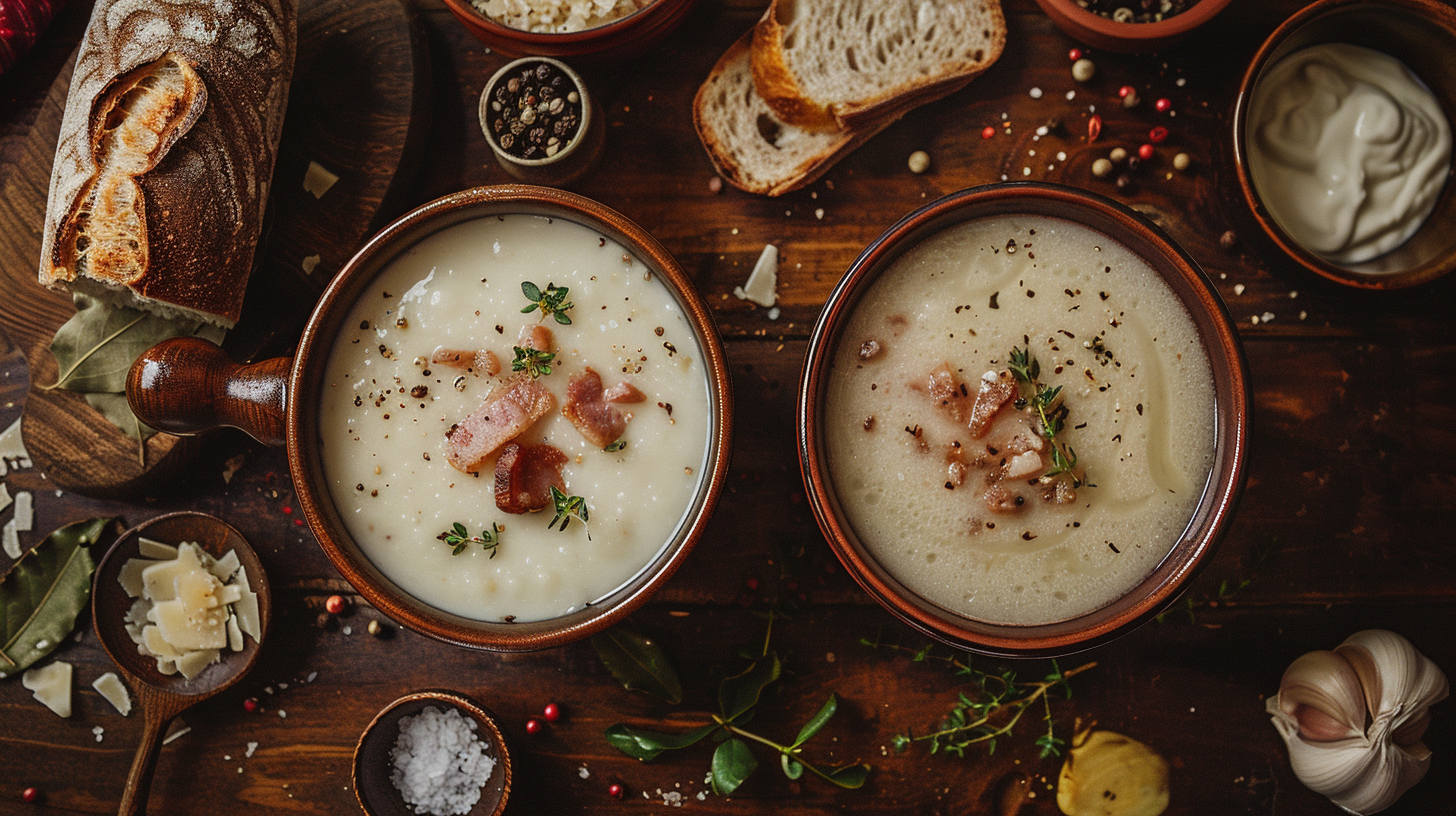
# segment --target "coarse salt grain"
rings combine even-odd
[[[1038,87],[1034,87],[1029,90],[1029,96],[1034,99],[1039,99],[1043,96],[1043,91]]]
[[[449,816],[468,813],[480,798],[481,789],[492,774],[496,763],[495,759],[485,753],[485,744],[475,734],[477,724],[452,707],[443,713],[438,707],[426,706],[418,715],[402,718],[399,722],[399,733],[391,753],[392,770],[391,779],[407,804],[412,806],[415,812]]]

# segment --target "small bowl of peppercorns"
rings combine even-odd
[[[1230,0],[1035,0],[1044,12],[1068,35],[1096,48],[1125,53],[1155,51],[1183,37],[1215,16],[1229,4]]]
[[[599,156],[604,138],[603,117],[578,74],[560,61],[546,57],[527,57],[510,62],[494,74],[482,93],[479,108],[480,124],[500,166],[515,178],[535,185],[566,186],[586,172]]]

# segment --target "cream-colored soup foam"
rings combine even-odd
[[[834,487],[852,527],[882,565],[907,586],[941,606],[971,618],[1001,623],[1032,624],[1063,620],[1100,608],[1130,589],[1159,563],[1185,528],[1207,480],[1213,456],[1214,410],[1210,368],[1192,322],[1178,298],[1145,262],[1105,235],[1073,223],[1040,216],[1007,216],[968,221],[929,238],[897,260],[863,296],[838,343],[826,395],[827,450]],[[1010,516],[989,513],[974,482],[948,489],[946,452],[954,441],[975,449],[967,429],[936,407],[925,389],[928,372],[947,361],[974,396],[982,372],[1004,369],[1015,346],[1028,347],[1041,365],[1041,381],[1063,388],[1069,416],[1060,437],[1073,448],[1089,482],[1068,505],[1034,501]],[[864,339],[877,339],[884,351],[866,362],[858,353]]]
[[[516,214],[468,221],[429,236],[391,262],[370,285],[348,316],[328,363],[320,416],[324,468],[331,496],[350,533],[373,563],[407,592],[434,606],[473,619],[530,621],[558,617],[607,595],[639,572],[675,534],[703,476],[710,426],[707,377],[690,323],[663,283],[617,243],[580,224]],[[522,281],[569,287],[571,326],[544,319],[555,335],[557,355],[552,373],[539,378],[555,395],[555,408],[516,440],[554,445],[569,457],[563,471],[568,494],[586,497],[589,526],[573,520],[565,531],[547,528],[552,511],[514,516],[498,510],[494,497],[494,456],[476,477],[451,467],[446,456],[446,430],[472,412],[509,371],[520,328],[540,320],[540,311],[523,315]],[[588,443],[560,412],[569,378],[590,365],[608,387],[625,378],[647,395],[645,402],[620,406],[631,414],[621,451],[609,453]],[[491,349],[503,364],[499,377],[488,376],[463,372],[427,362],[436,348]],[[504,528],[495,557],[477,545],[456,556],[436,536],[457,522],[475,534],[497,522]],[[429,389],[421,399],[409,395],[420,384]]]

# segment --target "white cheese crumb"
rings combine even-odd
[[[307,677],[306,682],[310,683],[314,681],[318,675],[318,671],[312,671]]]
[[[588,768],[584,765],[578,769],[578,774],[580,779],[586,779],[590,777],[590,772]]]
[[[824,212],[823,208],[816,208],[815,212],[814,212],[816,219],[822,220],[824,216]]]
[[[106,672],[95,680],[92,684],[93,688],[119,712],[124,716],[128,716],[132,705],[129,693],[126,687],[114,672]]]
[[[103,742],[104,727],[100,726],[95,726],[92,730],[93,736],[94,734],[97,743]]]
[[[301,263],[301,267],[306,274],[312,274],[321,261],[321,256],[316,254],[305,257]]]
[[[27,491],[21,491],[14,496],[14,513],[13,517],[17,530],[22,532],[32,530],[34,517],[33,502],[33,495]]]
[[[1050,130],[1044,125],[1038,127],[1034,133],[1038,136],[1046,136]]]
[[[184,722],[181,718],[174,718],[167,732],[162,741],[162,745],[167,745],[191,731],[191,727]]]
[[[665,806],[670,805],[674,807],[681,807],[683,798],[682,793],[675,791],[670,791],[662,794]]]
[[[1185,77],[1180,77],[1174,81],[1177,87],[1184,87],[1187,81]]]
[[[352,628],[349,626],[344,626],[342,629],[342,633],[347,636],[352,634]]]
[[[1245,290],[1245,285],[1241,284],[1236,284],[1234,288],[1235,295],[1242,295]]]
[[[320,198],[339,180],[338,176],[315,162],[311,161],[307,169],[303,183],[304,189],[314,195],[316,199]]]
[[[1074,99],[1076,95],[1075,90],[1070,90],[1066,92],[1066,99],[1069,101]]]
[[[1266,312],[1261,315],[1260,321],[1264,323],[1272,322],[1275,318],[1275,314],[1271,312]]]
[[[259,744],[258,742],[248,742],[246,750],[245,757],[251,758],[256,750]]]
[[[1023,166],[1023,176],[1031,176],[1031,170],[1029,166]]]
[[[16,519],[12,518],[3,525],[3,532],[0,532],[0,544],[3,548],[4,553],[12,559],[18,559],[21,554],[21,548],[15,524]]]
[[[767,317],[772,320],[776,320],[781,316],[781,311],[778,306],[773,306],[767,313]]]
[[[280,718],[287,718],[287,712],[284,710],[280,709],[278,712]]]
[[[735,287],[733,294],[741,300],[748,300],[764,307],[772,307],[777,300],[776,281],[778,262],[778,250],[774,244],[766,244],[744,287]]]
[[[1063,151],[1059,151],[1056,156],[1058,161],[1066,161],[1068,155]]]
[[[1029,96],[1034,99],[1039,99],[1043,96],[1043,92],[1041,88],[1037,87],[1032,87],[1029,91]]]
[[[72,714],[72,698],[71,689],[73,668],[71,664],[60,661],[55,661],[45,666],[27,670],[22,676],[22,686],[31,691],[36,699],[60,717],[65,718]]]

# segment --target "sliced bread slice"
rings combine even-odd
[[[853,129],[879,119],[911,97],[937,98],[959,87],[990,67],[1003,52],[1007,28],[999,0],[774,0],[753,33],[752,70],[758,92],[783,121],[799,126]]]
[[[730,183],[748,192],[777,196],[811,183],[842,157],[900,117],[908,108],[893,110],[880,119],[849,131],[832,124],[826,128],[810,129],[789,124],[780,119],[757,92],[752,76],[750,54],[753,31],[748,31],[722,55],[699,90],[694,100],[694,122],[698,135],[717,170]]]

